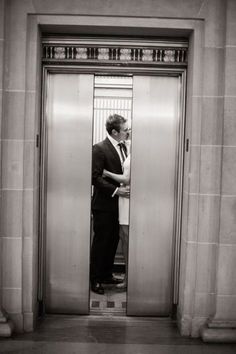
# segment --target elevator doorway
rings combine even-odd
[[[41,293],[47,313],[89,314],[90,310],[89,264],[91,236],[91,162],[92,144],[104,138],[104,120],[109,113],[116,113],[126,116],[130,120],[132,128],[131,180],[128,278],[128,288],[122,305],[127,315],[152,316],[167,316],[171,314],[173,304],[177,303],[178,291],[179,234],[181,209],[183,151],[183,75],[179,73],[143,75],[131,73],[123,75],[84,73],[62,73],[49,70],[46,74],[44,107],[42,157],[43,173],[41,191],[43,245],[41,259],[42,270]],[[100,99],[106,91],[114,105],[110,107],[105,107],[108,102]],[[117,258],[122,262],[122,257],[118,250]],[[104,106],[99,108],[102,101]],[[115,78],[116,84],[112,87]]]

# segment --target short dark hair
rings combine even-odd
[[[127,122],[127,119],[122,116],[117,114],[113,114],[108,117],[106,121],[106,129],[109,135],[110,134],[111,134],[113,129],[117,131],[119,133],[121,128],[121,124],[123,124]]]

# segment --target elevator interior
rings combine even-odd
[[[47,313],[89,314],[90,310],[89,269],[90,246],[92,233],[91,226],[91,157],[92,145],[105,137],[104,121],[109,114],[117,113],[126,117],[132,125],[130,221],[129,245],[128,284],[125,302],[127,315],[154,316],[169,316],[178,297],[179,228],[181,208],[182,155],[184,119],[183,121],[184,74],[179,72],[168,74],[141,73],[115,74],[111,72],[103,74],[76,72],[64,72],[48,69],[45,75],[42,133],[43,137],[42,152],[42,192],[41,196],[42,214],[42,246],[41,263],[42,273],[39,292]],[[118,248],[117,260],[122,262],[122,256]]]

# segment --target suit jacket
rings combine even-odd
[[[118,210],[118,196],[111,197],[117,187],[119,186],[119,183],[107,177],[102,177],[103,172],[104,168],[113,173],[122,174],[122,168],[120,158],[115,148],[112,144],[108,138],[93,146],[92,157],[92,183],[94,187],[92,202],[92,210],[102,210],[106,211],[113,210]]]

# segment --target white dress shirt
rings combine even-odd
[[[121,163],[123,166],[123,162],[120,149],[119,145],[118,145],[120,142],[111,137],[108,133],[107,136],[110,141],[115,148],[120,158]]]
[[[107,137],[112,144],[115,148],[120,158],[121,163],[122,167],[123,170],[123,162],[121,153],[120,148],[118,145],[120,142],[111,137],[108,133],[107,136]],[[114,197],[118,189],[118,186],[113,193],[112,196],[113,197]]]

